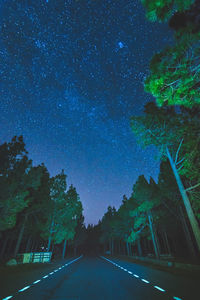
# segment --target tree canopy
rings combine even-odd
[[[196,1],[194,0],[145,0],[141,0],[141,1],[144,6],[146,10],[146,14],[147,18],[151,21],[157,21],[161,22],[169,20],[173,15],[176,12],[183,12],[189,9],[191,5]]]

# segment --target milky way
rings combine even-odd
[[[1,23],[0,76],[1,99],[0,106],[1,112],[0,116],[1,128],[0,137],[1,143],[9,140],[15,135],[23,135],[30,156],[35,164],[44,162],[51,174],[55,175],[63,168],[68,176],[68,184],[73,183],[76,187],[84,207],[85,223],[96,223],[102,216],[109,204],[119,207],[123,194],[130,195],[133,184],[139,175],[144,174],[148,179],[150,175],[156,179],[159,167],[159,162],[155,160],[156,152],[154,148],[142,149],[138,146],[130,129],[130,116],[142,113],[144,104],[153,99],[143,91],[143,82],[148,70],[149,61],[153,54],[171,41],[171,33],[166,25],[149,23],[145,18],[145,14],[140,1],[134,0],[89,0],[32,0],[28,1],[9,0],[1,2],[0,10]]]

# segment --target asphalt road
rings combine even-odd
[[[29,286],[25,286],[12,295],[6,295],[13,298],[7,297],[3,299],[32,300],[119,300],[155,300],[159,299],[190,300],[200,299],[200,281],[178,276],[162,271],[116,259],[108,260],[102,257],[87,257],[83,256],[75,261],[69,262],[53,272],[48,273],[40,277]]]

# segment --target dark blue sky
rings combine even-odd
[[[0,2],[1,31],[0,52],[0,86],[1,90],[0,115],[0,143],[8,141],[15,135],[23,135],[30,156],[36,164],[44,162],[52,176],[64,169],[68,177],[68,187],[72,182],[76,187],[83,204],[86,223],[97,223],[104,213],[108,205],[119,207],[123,194],[130,195],[133,184],[139,175],[144,174],[148,179],[150,175],[156,179],[158,174],[159,162],[155,160],[156,153],[154,148],[142,149],[137,145],[134,137],[130,129],[130,116],[142,113],[144,104],[153,99],[143,91],[143,80],[148,71],[149,61],[153,54],[171,41],[171,35],[167,25],[153,24],[146,20],[144,10],[139,0],[29,0],[9,0]]]

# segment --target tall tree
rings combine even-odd
[[[34,225],[34,233],[37,229],[38,231],[38,236],[40,233],[40,226],[43,226],[42,222],[44,213],[44,211],[48,209],[49,204],[49,174],[45,166],[43,164],[39,166],[34,168],[35,172],[35,176],[40,179],[40,184],[36,187],[38,188],[29,188],[29,196],[27,196],[28,200],[28,205],[21,213],[19,217],[19,233],[17,241],[15,248],[14,255],[16,256],[20,247],[24,233],[25,229],[29,230],[28,229],[27,227],[33,227]],[[30,179],[33,180],[33,178]],[[33,228],[30,229],[33,230]]]
[[[198,247],[200,252],[200,230],[189,199],[187,194],[186,187],[185,189],[179,173],[179,169],[184,157],[180,158],[180,153],[185,154],[186,149],[183,143],[183,139],[188,137],[188,125],[186,127],[180,114],[176,114],[172,108],[165,108],[167,107],[160,108],[156,107],[156,105],[152,103],[148,103],[145,108],[145,115],[138,117],[133,117],[131,125],[132,129],[136,136],[140,138],[140,142],[147,146],[148,145],[153,144],[157,146],[160,151],[161,156],[162,160],[166,155],[169,160],[175,178],[190,222]]]
[[[70,185],[69,189],[66,194],[66,202],[63,211],[65,214],[65,216],[63,220],[62,227],[64,235],[64,237],[63,258],[65,257],[66,245],[67,241],[72,240],[74,240],[73,239],[75,235],[75,230],[83,210],[81,201],[75,187],[72,185]]]
[[[138,235],[145,229],[148,227],[150,231],[152,241],[156,257],[157,258],[159,258],[159,249],[157,237],[155,229],[155,225],[154,223],[152,210],[157,204],[158,206],[158,202],[154,194],[154,198],[153,196],[153,192],[154,186],[153,184],[149,185],[147,181],[143,175],[139,176],[137,181],[136,182],[133,187],[133,196],[137,203],[137,207],[134,210],[130,211],[130,215],[135,218],[134,226],[130,236],[129,239],[132,240],[136,240]]]
[[[14,137],[11,142],[2,144],[0,147],[0,191],[1,189],[0,198],[0,231],[8,229],[13,227],[16,223],[16,218],[19,212],[21,212],[24,208],[28,206],[30,199],[30,190],[38,187],[40,183],[40,175],[38,169],[32,166],[32,161],[28,159],[27,154],[22,136],[18,137]]]
[[[59,222],[59,218],[60,208],[63,208],[63,204],[65,203],[65,191],[67,186],[66,181],[66,174],[65,176],[63,169],[62,172],[59,174],[51,178],[49,183],[50,185],[50,194],[51,202],[49,206],[49,209],[47,213],[47,219],[46,226],[43,227],[42,233],[42,237],[46,239],[47,237],[48,239],[48,245],[47,250],[49,251],[51,246],[52,240],[52,239],[56,241],[60,240],[61,243],[62,239],[61,234],[59,237],[59,233],[55,228]]]

